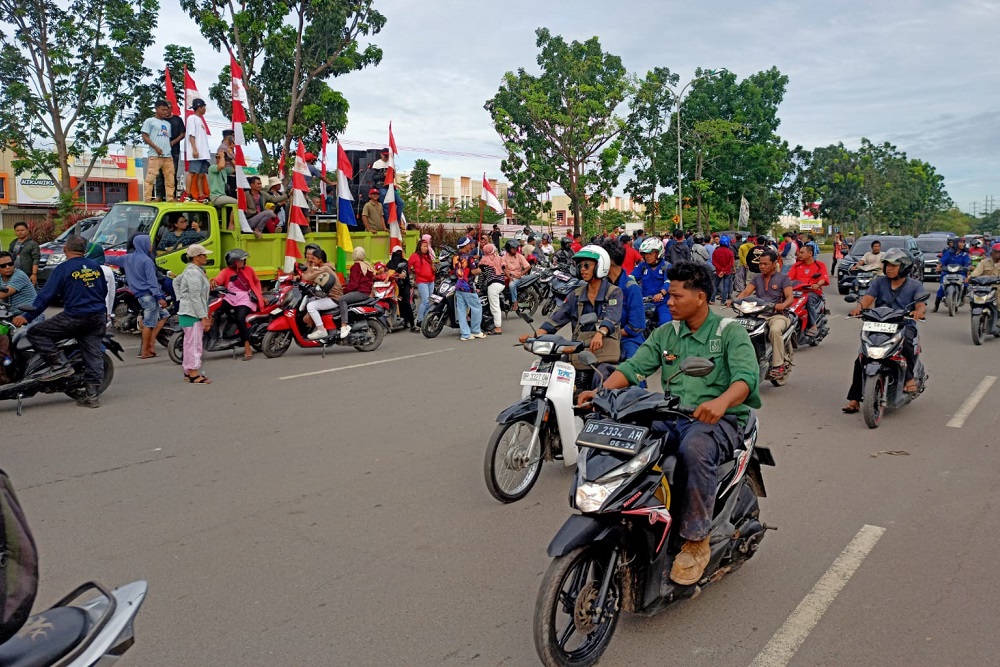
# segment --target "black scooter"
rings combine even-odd
[[[679,499],[672,497],[678,463],[675,441],[651,429],[654,421],[692,419],[693,408],[682,406],[677,398],[630,387],[618,390],[601,390],[592,401],[596,414],[590,415],[576,441],[581,450],[577,474],[570,492],[571,506],[582,513],[570,516],[550,543],[548,553],[553,559],[542,581],[535,608],[533,630],[536,651],[546,667],[589,666],[597,662],[609,644],[622,611],[653,615],[675,602],[695,596],[705,586],[734,571],[755,554],[767,528],[760,520],[758,498],[766,496],[760,465],[775,465],[770,450],[756,445],[758,424],[753,413],[745,429],[742,444],[721,467],[711,535],[711,558],[699,584],[686,586],[675,583],[667,576],[683,541],[672,525]],[[681,362],[678,374],[702,378],[714,369],[713,361],[691,356]],[[586,363],[597,362],[587,350],[579,356]]]
[[[991,334],[995,337],[1000,337],[1000,324],[996,304],[997,290],[1000,283],[1000,278],[979,276],[969,279],[971,314],[971,327],[972,339],[975,345],[981,345],[986,336]]]

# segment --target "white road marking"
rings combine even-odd
[[[947,423],[946,426],[953,428],[961,428],[968,417],[996,381],[998,377],[992,376],[985,376],[983,380],[969,396],[959,409]]]
[[[438,350],[396,357],[392,358],[369,362],[333,368],[310,372],[287,376],[279,377],[278,380],[286,380],[295,379],[340,371],[369,366],[393,362],[408,359],[431,355],[453,350],[456,348],[447,348]]]
[[[865,525],[856,535],[790,615],[753,661],[750,667],[783,667],[787,665],[831,604],[850,579],[885,531],[882,527]]]

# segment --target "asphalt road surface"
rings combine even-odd
[[[526,325],[508,320],[503,337],[461,343],[450,329],[433,341],[407,332],[392,334],[374,354],[339,347],[326,355],[294,348],[282,359],[235,360],[224,354],[206,355],[212,386],[189,386],[163,350],[155,361],[137,361],[137,339],[125,339],[128,354],[99,410],[83,410],[61,395],[34,397],[19,419],[11,401],[0,405],[0,464],[15,481],[41,551],[42,582],[37,605],[49,603],[90,578],[114,586],[139,578],[149,580],[149,595],[137,620],[137,643],[121,664],[166,666],[273,665],[535,665],[531,620],[549,541],[565,519],[571,471],[551,463],[528,498],[507,507],[491,499],[483,484],[481,460],[497,414],[519,397],[518,378],[532,357],[511,343]],[[967,400],[988,376],[1000,375],[1000,339],[972,346],[967,306],[954,319],[938,312],[921,329],[930,388],[914,404],[887,416],[877,431],[841,411],[861,328],[833,289],[829,294],[833,332],[819,347],[800,350],[786,387],[762,387],[761,443],[772,448],[778,467],[764,470],[769,497],[762,501],[762,518],[779,529],[767,534],[756,557],[742,569],[656,617],[624,617],[601,665],[995,665],[999,651],[1000,583],[995,575],[1000,496],[1000,386],[992,385],[970,412]]]

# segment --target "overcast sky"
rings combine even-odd
[[[703,2],[558,0],[487,3],[453,0],[384,0],[375,3],[388,20],[385,29],[373,39],[385,51],[381,65],[330,81],[350,102],[349,124],[342,138],[347,149],[385,143],[390,119],[400,151],[400,169],[408,169],[416,158],[429,159],[432,173],[498,177],[502,147],[482,104],[495,93],[505,71],[536,68],[535,29],[543,26],[571,41],[598,37],[605,51],[620,55],[629,71],[641,74],[656,66],[668,66],[686,82],[697,68],[728,68],[741,78],[774,65],[791,79],[779,115],[779,134],[793,146],[817,147],[841,141],[855,148],[863,135],[876,142],[890,141],[911,156],[931,162],[946,178],[947,189],[961,209],[972,212],[972,202],[994,194],[1000,208],[1000,46],[1000,0],[802,0],[785,2],[713,0]],[[148,52],[151,66],[160,67],[163,45],[177,43],[194,47],[198,69],[197,82],[203,93],[228,61],[205,44],[192,20],[182,13],[176,0],[164,0],[157,46]]]

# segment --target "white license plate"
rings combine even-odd
[[[547,387],[550,379],[550,374],[546,372],[540,372],[526,371],[522,373],[521,384],[523,386],[532,386]]]
[[[898,325],[894,323],[876,322],[863,322],[862,330],[867,332],[888,333],[894,333],[898,330]]]
[[[434,303],[438,303],[442,301],[443,297],[440,295],[436,294],[432,294],[430,298],[431,302]]]

